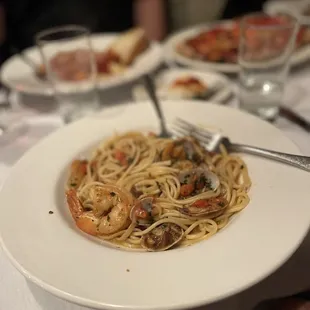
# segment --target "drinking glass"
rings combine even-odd
[[[279,105],[282,103],[285,85],[289,70],[289,60],[295,45],[296,36],[299,26],[295,17],[287,15],[282,15],[272,16],[259,13],[248,15],[243,17],[240,23],[240,36],[238,60],[240,69],[239,74],[239,87],[240,107],[250,112],[258,115],[267,120],[272,120],[277,116],[279,109]]]
[[[54,89],[55,97],[58,103],[59,111],[66,123],[76,119],[94,112],[99,108],[99,99],[96,87],[96,79],[97,73],[96,69],[95,56],[92,49],[89,30],[81,26],[73,25],[67,25],[69,26],[57,27],[42,31],[36,37],[36,41],[40,51],[43,60],[44,70],[46,70],[47,76]]]

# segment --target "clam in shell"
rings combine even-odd
[[[162,223],[143,236],[141,242],[142,247],[149,251],[163,251],[168,249],[172,247],[182,240],[184,233],[183,229],[178,225],[174,223]]]
[[[214,197],[207,199],[198,200],[189,206],[184,207],[179,209],[180,212],[185,215],[193,217],[197,217],[214,218],[224,213],[226,209],[228,206],[228,202],[224,197],[220,196],[218,197]]]
[[[188,170],[181,171],[178,177],[180,181],[181,184],[184,184],[195,183],[195,189],[200,190],[203,188],[205,188],[209,189],[213,191],[216,191],[220,185],[220,181],[218,176],[214,173],[210,171],[207,167],[203,166],[201,166],[196,168]]]

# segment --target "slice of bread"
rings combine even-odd
[[[133,28],[119,35],[117,39],[111,44],[110,49],[114,52],[120,57],[121,61],[124,65],[130,65],[135,59],[138,56],[144,51],[146,50],[149,45],[149,41],[147,38],[144,30],[140,28]]]

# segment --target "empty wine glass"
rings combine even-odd
[[[58,103],[59,111],[65,122],[69,122],[80,117],[91,114],[99,108],[99,101],[96,86],[97,69],[95,62],[95,56],[91,44],[89,30],[85,27],[74,25],[67,25],[69,26],[57,27],[42,31],[36,37],[36,41],[41,53],[48,79],[51,83],[54,89],[55,97]]]

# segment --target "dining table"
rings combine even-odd
[[[57,112],[53,98],[28,95],[11,91],[10,100],[14,109],[10,116],[14,122],[22,124],[18,135],[0,141],[0,186],[2,185],[14,164],[33,146],[46,136],[64,124]],[[238,294],[210,305],[197,308],[211,310],[222,309],[239,310],[252,309],[265,300],[291,295],[310,289],[310,233],[292,257],[281,267],[267,278],[244,291]],[[87,308],[70,303],[64,300],[59,299],[32,283],[30,279],[24,278],[12,265],[0,247],[0,310],[87,310]],[[310,121],[310,63],[293,70],[287,82],[283,103]],[[291,122],[279,117],[273,124],[296,143],[303,154],[310,156],[310,134]],[[101,93],[101,102],[103,110],[112,104],[123,105],[126,114],[126,105],[135,104],[132,94],[132,89],[137,81],[115,89],[106,90]],[[239,103],[236,95],[224,104],[237,108]],[[259,245],[261,249],[261,256],[269,255],[264,250],[264,245]],[[299,224],[292,219],[292,229]],[[277,226],[275,222],[273,233],[277,234]],[[259,309],[264,309],[264,304],[260,304]],[[0,102],[4,95],[0,92]],[[247,255],[246,247],[243,255]],[[234,88],[237,92],[237,83]],[[23,229],[21,226],[15,229]],[[232,81],[236,82],[233,76]]]

